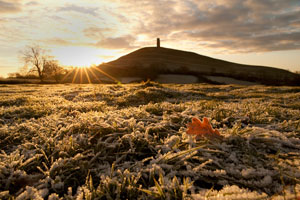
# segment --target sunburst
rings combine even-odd
[[[96,66],[93,66],[89,67],[77,67],[74,69],[72,69],[63,77],[62,82],[63,82],[69,77],[73,75],[72,79],[72,83],[76,83],[76,79],[77,81],[79,78],[79,83],[81,84],[85,82],[82,80],[86,79],[87,80],[89,84],[93,84],[92,80],[90,76],[91,75],[96,79],[98,83],[100,83],[102,82],[100,78],[96,75],[95,71],[99,72],[110,79],[114,82],[116,83],[120,83],[120,81],[111,75]]]
[[[91,72],[92,75],[95,79],[96,77],[96,79],[98,82],[99,83],[103,82],[99,79],[99,77],[93,72],[93,68],[95,67],[91,66],[93,67],[88,68],[88,71]]]
[[[120,81],[114,77],[110,75],[104,71],[102,70],[98,67],[91,67],[91,69],[95,69],[96,70],[104,75],[117,83],[121,82]]]

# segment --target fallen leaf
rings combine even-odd
[[[210,124],[208,119],[204,117],[202,122],[197,118],[192,118],[192,122],[187,124],[187,129],[186,133],[190,135],[195,135],[201,137],[199,136],[212,137],[210,136],[216,137],[214,136],[219,137],[220,135],[219,131],[212,128],[211,124]]]

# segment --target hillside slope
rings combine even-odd
[[[231,77],[236,79],[250,81],[270,85],[295,85],[299,84],[299,75],[290,72],[286,70],[271,67],[259,66],[245,65],[212,58],[191,52],[184,51],[166,48],[149,47],[145,47],[123,56],[116,60],[100,65],[100,68],[110,74],[117,77],[132,76],[140,77],[146,79],[148,78],[153,79],[160,74],[174,74],[195,75],[201,80],[206,75]]]

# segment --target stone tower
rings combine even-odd
[[[160,38],[157,38],[157,48],[160,48]]]

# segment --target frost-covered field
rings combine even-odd
[[[300,197],[300,87],[229,86],[197,85],[162,85],[153,83],[118,85],[0,85],[0,199],[138,199],[270,199],[295,199]],[[208,117],[213,127],[218,129],[223,136],[223,139],[204,139],[197,140],[186,134],[186,125],[194,117]]]

